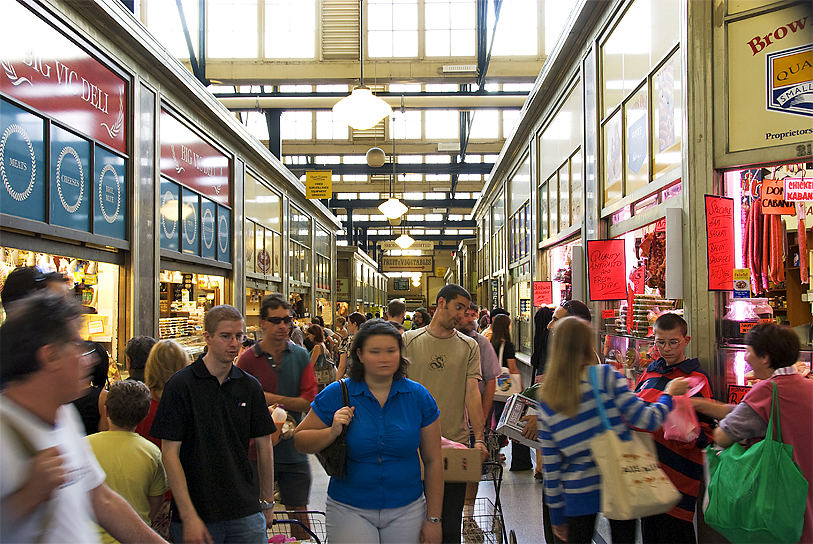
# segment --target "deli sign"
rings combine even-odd
[[[161,157],[160,162],[161,174],[199,192],[224,206],[230,206],[229,165],[229,158],[209,144],[173,115],[162,108],[160,118]]]
[[[90,55],[70,39],[15,1],[3,2],[2,29],[0,33],[0,91],[123,153],[127,154],[126,125],[129,103],[126,81]]]

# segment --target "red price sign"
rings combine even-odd
[[[552,290],[552,281],[535,281],[533,284],[533,306],[538,307],[553,303]]]
[[[705,195],[706,227],[707,235],[708,273],[709,290],[716,290],[729,291],[733,290],[734,250],[734,199],[712,195]]]
[[[751,388],[752,387],[746,386],[728,385],[728,404],[739,404]]]
[[[626,298],[626,277],[625,244],[624,239],[616,239],[612,240],[601,240],[587,241],[589,289],[590,299],[595,301],[600,300],[618,300]]]
[[[602,318],[605,319],[610,319],[615,317],[615,311],[612,309],[607,309],[602,311]]]
[[[634,294],[643,294],[645,290],[646,269],[643,265],[634,269],[630,275],[630,280],[632,281],[633,289]]]

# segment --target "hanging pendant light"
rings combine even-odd
[[[390,198],[378,206],[378,208],[384,216],[390,219],[397,219],[410,209],[396,198],[390,196]]]
[[[415,240],[406,233],[402,233],[395,241],[396,244],[403,249],[407,249],[414,244]]]
[[[363,7],[362,0],[359,0],[360,44],[359,56],[360,60],[360,85],[354,88],[350,95],[342,99],[333,106],[333,112],[338,118],[356,130],[366,130],[374,126],[393,111],[386,101],[373,95],[370,89],[364,85],[363,72]]]

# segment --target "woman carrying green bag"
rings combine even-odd
[[[746,361],[761,382],[752,388],[739,405],[727,405],[705,400],[691,400],[697,410],[722,420],[714,433],[715,442],[727,450],[709,460],[711,479],[709,486],[709,505],[706,511],[706,521],[734,542],[792,542],[813,543],[813,460],[813,382],[797,374],[793,366],[798,359],[800,348],[799,340],[792,330],[770,323],[756,325],[746,336]],[[745,499],[743,508],[732,508],[734,494],[750,491],[752,495]],[[761,442],[752,446],[753,450],[745,450],[737,441],[764,438]],[[757,478],[749,480],[747,463]],[[764,527],[759,527],[759,518],[767,519]],[[776,430],[771,441],[770,422]],[[778,401],[772,411],[774,395]],[[750,464],[748,457],[756,457]],[[764,487],[759,487],[759,476]],[[708,455],[716,455],[710,449]]]

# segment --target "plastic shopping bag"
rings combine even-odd
[[[673,397],[673,409],[667,416],[663,426],[664,434],[665,439],[683,442],[691,442],[697,439],[701,431],[698,419],[695,411],[687,394]]]

